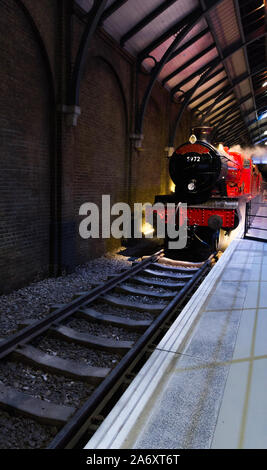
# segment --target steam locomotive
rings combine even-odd
[[[212,129],[205,127],[193,129],[194,134],[190,138],[189,142],[184,143],[175,150],[169,161],[169,170],[170,176],[175,186],[175,190],[171,195],[157,195],[154,202],[160,202],[165,205],[169,202],[177,203],[182,202],[187,203],[188,247],[191,253],[200,251],[200,245],[208,247],[213,252],[218,243],[220,228],[229,233],[238,226],[240,219],[240,214],[239,210],[241,202],[246,202],[260,194],[262,178],[258,169],[246,155],[232,151],[220,144],[218,149],[211,145],[209,139]],[[208,253],[206,247],[205,255]]]

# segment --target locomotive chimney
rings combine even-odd
[[[212,127],[202,126],[200,127],[194,127],[193,130],[193,134],[196,136],[197,140],[198,140],[210,143],[210,139],[213,129]]]

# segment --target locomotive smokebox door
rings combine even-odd
[[[198,141],[194,144],[188,143],[184,144],[177,148],[170,159],[169,166],[169,171],[171,178],[175,184],[175,195],[178,201],[183,202],[187,202],[190,204],[206,202],[211,197],[211,193],[222,174],[222,169],[223,165],[218,151],[212,146],[206,142],[202,141]]]

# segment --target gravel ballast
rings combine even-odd
[[[67,323],[67,326],[72,328],[82,333],[88,333],[88,334],[100,337],[105,338],[113,339],[117,341],[137,341],[140,335],[138,333],[121,328],[109,325],[102,325],[95,322],[90,322],[86,320],[78,319],[74,319]]]
[[[153,320],[156,316],[151,313],[149,313],[144,311],[140,311],[128,309],[127,308],[114,306],[106,302],[101,300],[98,300],[91,304],[90,303],[90,307],[101,313],[113,315],[140,321],[145,320]]]
[[[58,430],[55,426],[42,425],[31,419],[23,417],[15,412],[8,412],[0,410],[0,449],[36,449],[45,448],[58,432]]]
[[[81,382],[55,374],[50,373],[40,369],[36,369],[18,362],[5,361],[7,362],[0,362],[0,382],[7,386],[12,387],[35,398],[36,398],[62,405],[78,407],[87,399],[94,389],[92,385]]]
[[[90,348],[85,347],[72,342],[68,342],[54,338],[43,336],[36,339],[32,344],[44,352],[54,356],[57,356],[63,359],[67,359],[76,361],[78,360],[92,367],[105,367],[114,368],[121,359],[121,355],[114,353],[109,353],[105,351],[98,350],[94,350]]]
[[[87,291],[97,282],[105,281],[109,275],[120,272],[120,271],[131,267],[131,262],[127,261],[127,258],[112,252],[100,258],[92,260],[85,265],[76,268],[74,273],[56,278],[51,278],[33,283],[28,286],[13,292],[10,294],[0,296],[0,337],[4,338],[13,334],[18,330],[18,323],[26,319],[40,319],[47,315],[51,306],[55,304],[63,304],[71,301],[74,295],[82,291]]]

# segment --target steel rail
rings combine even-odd
[[[106,282],[100,285],[74,300],[66,305],[55,310],[44,318],[35,322],[16,333],[4,341],[0,343],[0,359],[13,352],[18,345],[31,341],[38,336],[48,330],[51,325],[57,324],[74,313],[79,308],[86,304],[95,300],[100,296],[113,289],[118,284],[128,279],[154,262],[159,258],[163,251],[162,249],[160,251],[124,272],[118,275]]]
[[[187,284],[183,287],[138,340],[133,347],[122,359],[119,363],[97,388],[90,397],[79,410],[75,413],[71,419],[59,432],[48,446],[47,449],[51,449],[74,448],[88,429],[92,418],[103,402],[107,394],[114,394],[122,382],[122,379],[132,370],[138,359],[140,359],[140,354],[143,356],[148,347],[159,332],[165,322],[167,322],[171,316],[191,291],[201,276],[205,273],[211,262],[209,258],[200,269],[195,273]]]

